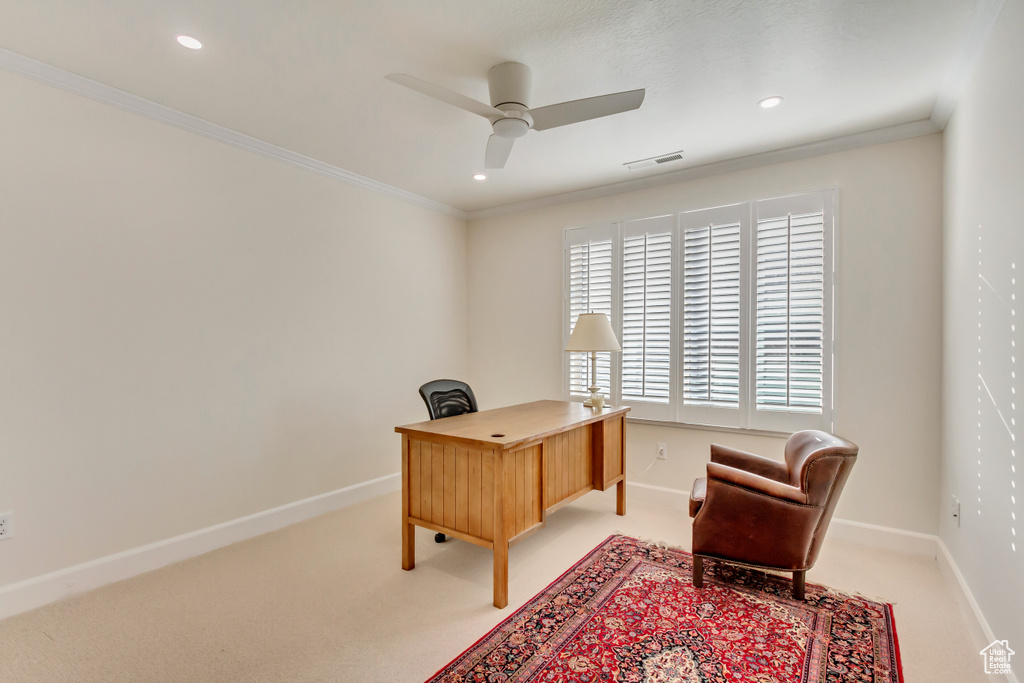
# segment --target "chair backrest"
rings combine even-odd
[[[795,432],[787,441],[785,449],[785,459],[790,478],[790,484],[799,488],[806,494],[808,504],[822,507],[822,515],[814,532],[808,552],[808,567],[815,562],[840,494],[844,487],[859,451],[858,446],[840,437],[818,430]]]
[[[479,411],[474,393],[468,384],[457,380],[445,379],[438,379],[424,384],[419,388],[419,392],[425,403],[431,420]]]

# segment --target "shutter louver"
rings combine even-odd
[[[622,374],[621,394],[624,399],[639,399],[662,403],[669,402],[671,339],[671,254],[672,232],[625,237],[623,245]]]
[[[821,212],[762,218],[757,222],[757,245],[755,401],[757,409],[821,413],[823,405],[823,349],[825,336],[824,283],[825,271],[824,248],[824,218]]]
[[[569,252],[569,315],[569,330],[574,329],[577,318],[581,313],[604,313],[611,319],[612,305],[612,240],[585,242],[571,246]],[[589,395],[591,362],[588,352],[569,352],[569,393],[578,396]],[[610,353],[598,353],[598,374],[596,386],[602,387],[607,397],[611,387]]]
[[[740,402],[740,365],[741,227],[738,222],[718,225],[712,224],[684,230],[683,245],[683,274],[684,281],[683,322],[683,400],[685,405],[737,408]]]

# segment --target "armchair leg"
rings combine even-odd
[[[698,555],[693,555],[692,585],[696,588],[703,588],[703,558]]]
[[[793,571],[793,598],[797,600],[803,601],[805,596],[805,578],[806,570]]]

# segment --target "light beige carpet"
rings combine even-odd
[[[431,533],[417,529],[417,569],[407,573],[400,569],[400,498],[392,494],[0,622],[0,682],[127,681],[422,682],[558,576],[609,535],[615,532],[689,548],[689,521],[685,511],[646,503],[631,490],[625,518],[614,515],[614,491],[591,494],[549,516],[548,527],[510,550],[510,605],[502,611],[492,607],[490,552],[456,540],[437,546]],[[829,539],[807,581],[893,603],[907,681],[952,682],[986,681],[976,647],[934,559],[878,550]]]

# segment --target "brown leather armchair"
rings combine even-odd
[[[692,549],[693,557],[693,585],[699,589],[703,584],[703,558],[713,558],[749,566],[793,572],[793,597],[800,600],[804,598],[805,573],[815,562],[838,499],[857,456],[858,445],[822,431],[812,430],[794,433],[786,442],[785,461],[781,462],[715,444],[711,445],[711,461],[707,466],[707,477],[696,480],[690,496],[689,511],[693,521]]]

